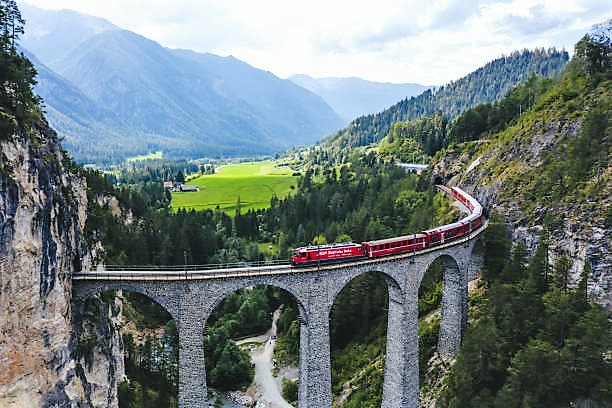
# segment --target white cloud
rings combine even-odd
[[[440,84],[456,79],[489,61],[513,50],[537,46],[566,48],[571,51],[574,43],[594,24],[612,17],[612,11],[604,2],[592,0],[378,0],[374,2],[357,2],[345,0],[313,0],[306,2],[292,2],[284,0],[229,0],[224,2],[205,0],[176,0],[172,2],[157,0],[25,0],[30,4],[45,8],[67,8],[106,18],[118,26],[137,32],[166,46],[235,56],[259,68],[268,70],[282,77],[297,73],[304,73],[315,76],[358,76],[376,81]]]

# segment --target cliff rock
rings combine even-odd
[[[92,405],[92,384],[76,359],[76,342],[72,322],[71,297],[71,273],[81,269],[88,259],[82,233],[86,217],[87,200],[85,179],[79,175],[60,148],[55,133],[42,123],[35,129],[3,138],[0,142],[0,323],[0,407],[63,407]],[[113,364],[112,352],[97,363],[105,367]],[[95,406],[111,406],[106,403]]]
[[[529,186],[543,182],[539,177],[545,178],[546,155],[555,154],[580,133],[583,120],[579,117],[572,120],[542,120],[533,126],[525,122],[510,130],[511,137],[506,136],[497,140],[475,142],[482,146],[476,155],[467,153],[470,149],[459,146],[454,150],[450,150],[432,167],[435,181],[460,186],[475,196],[489,212],[496,211],[503,215],[512,228],[514,242],[523,241],[532,254],[545,228],[550,235],[549,260],[551,267],[561,255],[568,255],[573,262],[570,272],[569,284],[574,287],[579,281],[585,262],[589,262],[592,271],[588,279],[588,291],[591,298],[608,308],[612,308],[612,257],[610,249],[612,234],[606,223],[605,215],[609,210],[612,201],[609,162],[606,170],[589,180],[590,185],[603,185],[601,191],[586,197],[567,197],[560,201],[541,199],[537,202],[528,194]]]

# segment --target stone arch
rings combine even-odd
[[[111,294],[113,299],[117,298],[115,292],[119,290],[140,295],[162,308],[168,315],[172,319],[178,324],[176,317],[176,308],[169,306],[171,302],[148,287],[143,287],[138,284],[131,285],[121,282],[109,283],[74,281],[71,313],[73,329],[71,339],[75,352],[74,356],[78,359],[83,357],[79,355],[78,345],[84,334],[91,335],[93,329],[98,338],[96,348],[101,347],[105,348],[114,347],[114,351],[120,351],[119,358],[115,354],[107,359],[107,363],[93,368],[83,366],[84,374],[89,382],[88,387],[92,387],[92,392],[106,392],[106,397],[116,405],[117,399],[119,382],[125,379],[122,375],[127,375],[126,364],[128,359],[123,353],[125,349],[125,339],[122,330],[118,330],[114,320],[119,316],[116,312],[109,312],[108,316],[104,317],[96,321],[86,319],[88,306],[95,305],[98,309],[98,314],[102,310],[100,306],[107,306],[105,302],[95,299],[97,295]],[[108,372],[108,385],[101,385],[99,378],[103,378],[106,368]],[[116,306],[111,306],[108,310],[114,310]],[[100,332],[100,327],[104,327],[105,331]]]
[[[469,263],[468,267],[467,276],[468,284],[474,281],[479,277],[484,266],[484,244],[480,235],[477,238],[473,240],[473,244],[469,259]]]
[[[146,297],[152,301],[158,304],[176,321],[178,321],[179,311],[175,301],[169,298],[167,294],[161,294],[166,291],[156,290],[140,284],[129,285],[121,282],[109,284],[101,284],[97,283],[90,285],[82,283],[77,283],[73,282],[73,303],[78,306],[74,300],[78,300],[80,304],[84,304],[89,299],[104,292],[115,291],[120,290],[130,292],[137,293]]]
[[[280,277],[252,277],[221,281],[214,284],[214,289],[207,292],[213,293],[206,302],[206,306],[204,328],[209,325],[209,317],[229,295],[245,288],[257,286],[268,286],[280,289],[289,294],[297,306],[298,311],[299,331],[299,363],[300,389],[298,395],[301,402],[307,394],[303,389],[302,384],[306,384],[307,372],[304,355],[307,354],[308,346],[309,321],[310,317],[308,310],[305,306],[305,300],[299,290],[299,279],[288,279],[288,275]]]
[[[460,260],[455,251],[451,251],[448,249],[443,249],[438,251],[428,253],[423,257],[422,268],[418,271],[419,273],[417,277],[417,288],[420,287],[423,278],[425,274],[432,266],[436,261],[441,261],[444,269],[449,268],[459,268]]]
[[[351,273],[338,273],[338,278],[334,280],[335,282],[334,286],[330,288],[331,292],[329,297],[330,303],[328,306],[328,313],[331,313],[331,308],[335,302],[338,295],[348,284],[358,277],[368,273],[378,273],[383,275],[387,284],[387,288],[389,295],[389,299],[394,299],[401,302],[404,296],[404,292],[401,285],[398,280],[389,270],[387,266],[383,267],[380,265],[372,266],[366,265],[366,266],[355,268],[355,272]]]
[[[408,264],[401,264],[394,267],[386,265],[366,266],[348,274],[342,274],[342,278],[331,293],[331,304],[328,311],[329,321],[331,326],[331,311],[339,295],[349,284],[359,277],[369,273],[377,274],[384,277],[388,296],[387,306],[386,337],[386,354],[384,370],[384,379],[382,393],[383,406],[395,406],[397,402],[397,385],[403,382],[404,355],[402,351],[404,344],[403,337],[405,328],[402,322],[405,315],[404,292],[398,280],[393,274],[394,269],[406,268]]]
[[[304,306],[304,300],[301,295],[292,284],[287,284],[287,279],[274,279],[257,278],[253,279],[243,279],[230,282],[226,282],[215,292],[215,296],[209,299],[207,309],[205,312],[206,320],[208,320],[208,316],[215,310],[224,299],[232,293],[245,288],[253,286],[272,286],[283,290],[289,293],[295,299],[298,306],[299,316],[300,320],[307,322],[308,318],[307,312]]]
[[[453,357],[458,351],[461,343],[463,332],[467,323],[467,266],[462,257],[464,250],[460,248],[461,253],[454,251],[441,251],[430,258],[426,264],[419,279],[419,287],[425,273],[432,265],[435,261],[441,260],[443,269],[443,279],[442,312],[438,342],[438,353],[444,358]]]

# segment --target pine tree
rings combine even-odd
[[[482,278],[487,281],[490,282],[498,278],[510,257],[511,243],[511,239],[508,226],[504,223],[502,217],[498,214],[494,213],[491,217],[488,228],[485,230],[484,237],[486,250],[485,255],[485,261],[484,269],[482,273]]]
[[[517,243],[512,252],[512,256],[510,262],[506,264],[506,265],[502,271],[501,280],[506,283],[514,283],[518,281],[523,278],[527,256],[528,255],[526,247],[522,242]]]
[[[568,288],[570,270],[573,264],[572,259],[564,254],[555,261],[553,268],[553,281],[556,287],[566,292]]]
[[[3,49],[7,46],[14,49],[16,40],[19,38],[19,35],[24,33],[24,28],[25,20],[23,19],[15,1],[13,0],[0,0],[0,33]]]
[[[547,287],[548,271],[548,233],[543,233],[538,243],[536,250],[527,267],[527,275],[530,282],[536,289],[537,293],[542,294],[546,291]]]
[[[14,0],[0,0],[0,85],[0,131],[0,135],[6,137],[20,128],[25,130],[43,118],[40,109],[40,99],[34,95],[32,88],[36,83],[36,71],[30,61],[17,51],[16,44],[20,34],[24,32],[23,27],[24,21]]]

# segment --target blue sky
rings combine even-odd
[[[27,0],[22,1],[42,8],[55,9],[66,8],[105,18],[117,25],[145,36],[171,48],[184,48],[226,56],[232,55],[258,68],[267,70],[282,78],[295,74],[306,74],[317,77],[342,77],[355,76],[379,82],[411,82],[440,85],[459,78],[491,60],[518,49],[540,47],[565,48],[571,55],[574,45],[592,25],[612,18],[612,8],[609,2],[600,0],[429,0],[425,1],[393,0],[358,1],[330,0],[291,1],[285,0],[175,0],[171,2],[156,0]]]

